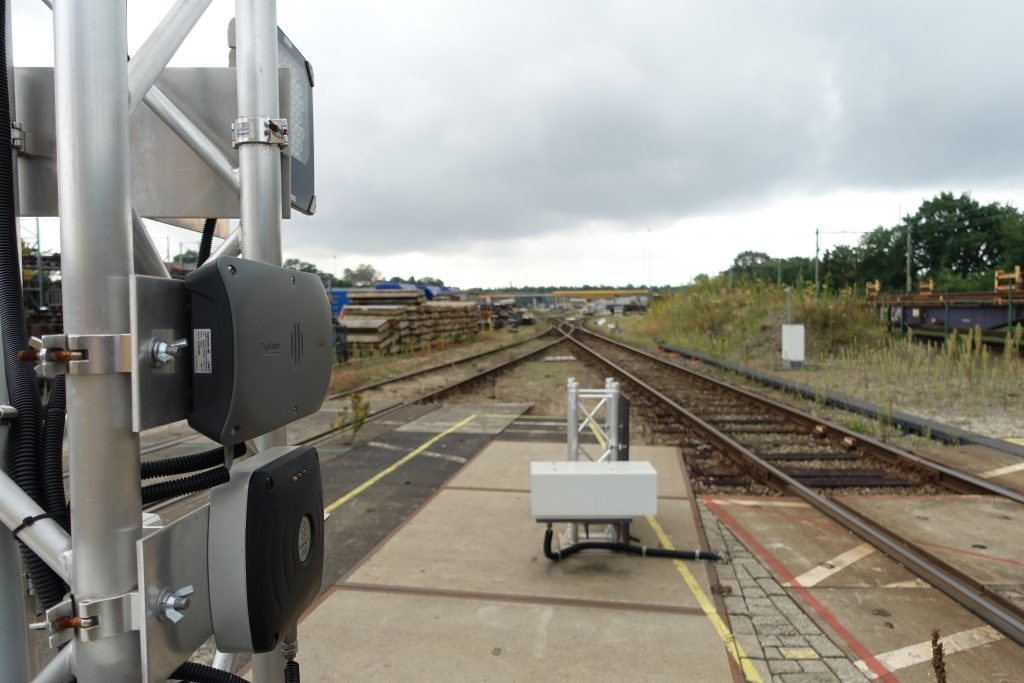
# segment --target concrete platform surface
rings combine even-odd
[[[697,648],[708,645],[706,618],[698,616],[508,602],[499,600],[457,599],[442,596],[368,592],[341,588],[332,592],[300,626],[301,670],[304,683],[347,681],[699,681],[730,681],[722,647],[703,654]]]
[[[699,562],[675,563],[666,559],[616,555],[603,551],[585,552],[554,564],[542,555],[543,527],[530,516],[529,461],[564,458],[565,444],[529,444],[493,441],[334,587],[300,624],[303,675],[310,681],[369,680],[490,680],[513,681],[552,680],[667,680],[738,681],[724,640],[706,611],[712,594],[706,566]],[[697,527],[677,451],[672,448],[635,448],[631,458],[652,460],[659,473],[659,511],[656,521],[636,520],[630,531],[643,545],[660,546],[657,528],[678,548],[699,548]],[[434,412],[424,418],[452,418]],[[427,426],[421,419],[415,433]]]

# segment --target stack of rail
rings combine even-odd
[[[421,349],[440,341],[463,341],[476,335],[479,329],[479,311],[476,303],[439,301],[425,302],[422,292],[415,290],[367,290],[349,292],[349,302],[342,310],[338,325],[345,327],[350,350],[353,355],[393,354]]]

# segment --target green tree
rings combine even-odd
[[[345,268],[343,274],[344,279],[351,282],[353,286],[360,287],[370,286],[379,281],[384,277],[371,264],[361,264],[354,269]]]

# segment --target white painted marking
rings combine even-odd
[[[919,664],[931,662],[932,654],[931,641],[926,641],[874,656],[888,670],[893,672]],[[941,638],[945,655],[949,655],[1001,640],[1005,637],[993,628],[986,625]],[[854,663],[868,678],[873,680],[879,678],[862,659]]]
[[[978,476],[985,479],[989,479],[1003,476],[1020,471],[1024,471],[1024,462],[1016,464],[1009,465],[980,473]]]
[[[932,587],[928,583],[919,578],[916,578],[911,580],[891,583],[881,586],[884,588],[895,588],[900,589],[904,588],[909,589],[927,589]]]
[[[787,585],[794,586],[812,587],[860,560],[876,552],[874,547],[867,543],[863,543],[807,571],[791,580]]]
[[[810,505],[801,501],[791,501],[764,499],[745,499],[723,498],[718,498],[714,501],[721,505],[733,505],[747,507],[776,507],[799,508],[806,508]]]
[[[462,464],[467,463],[467,458],[461,456],[426,450],[421,452],[422,456],[446,460]],[[400,452],[405,452],[406,448],[378,441],[372,441],[368,443],[369,446],[385,450]]]

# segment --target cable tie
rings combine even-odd
[[[17,541],[18,539],[18,534],[26,528],[32,525],[37,521],[44,519],[55,519],[54,515],[50,513],[43,513],[35,516],[25,517],[20,525],[13,529],[12,534]]]
[[[641,549],[642,550],[641,555],[642,557],[646,557],[647,548],[644,544],[643,546],[642,544]]]

